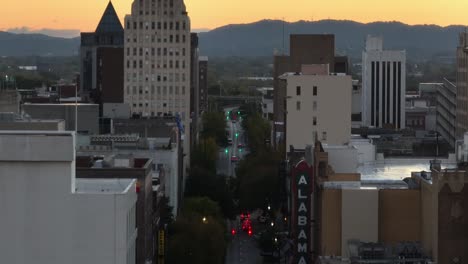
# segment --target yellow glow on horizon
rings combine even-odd
[[[324,1],[310,0],[185,0],[192,23],[194,29],[205,28],[210,29],[229,24],[249,23],[264,19],[283,19],[287,21],[333,19],[346,19],[360,22],[387,21],[399,21],[409,24],[435,24],[444,26],[453,24],[462,25],[468,25],[468,0],[328,0]],[[34,29],[48,28],[53,29],[77,29],[83,31],[93,31],[97,24],[109,0],[82,0],[78,1],[62,0],[24,0],[22,1],[3,1],[0,11],[0,29],[27,27]],[[121,19],[130,12],[132,0],[112,0],[115,8]]]

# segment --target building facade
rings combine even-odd
[[[71,104],[24,104],[22,107],[24,112],[30,117],[34,119],[53,120],[65,120],[65,130],[70,131],[76,131],[75,126],[77,122],[78,127],[77,131],[82,133],[91,134],[99,134],[99,105],[95,104],[77,104],[79,105]],[[75,123],[76,117],[78,121]]]
[[[132,13],[125,17],[125,64],[124,101],[130,105],[132,113],[143,117],[160,116],[179,116],[183,128],[184,151],[186,155],[186,160],[189,160],[191,131],[190,98],[190,79],[191,69],[190,53],[191,49],[190,20],[183,0],[160,1],[140,0],[135,0],[132,5]]]
[[[456,97],[457,102],[456,117],[456,138],[459,139],[463,138],[464,133],[468,131],[468,33],[460,33],[459,38],[459,45],[457,48],[457,75],[456,88],[457,92]]]
[[[0,208],[3,213],[0,219],[0,263],[22,264],[27,263],[47,264],[74,263],[134,264],[137,232],[136,225],[136,180],[119,179],[103,180],[84,180],[75,178],[75,137],[73,132],[47,132],[27,131],[15,132],[0,132],[0,147],[9,150],[0,152],[0,186],[9,186],[0,190],[2,201]],[[50,151],[52,145],[54,151]]]
[[[209,58],[206,56],[199,56],[198,73],[199,71],[199,84],[198,82],[199,90],[199,104],[200,112],[203,112],[208,110],[208,68]]]
[[[455,147],[456,137],[456,133],[457,99],[457,90],[456,85],[446,79],[445,79],[443,83],[437,88],[436,103],[437,114],[436,119],[436,130],[450,145],[453,149]]]
[[[76,175],[77,179],[135,179],[137,188],[136,217],[136,225],[138,232],[136,243],[136,264],[144,264],[153,261],[156,257],[156,237],[153,231],[154,214],[153,210],[152,171],[152,160],[148,159],[142,159],[134,158],[133,155],[105,155],[103,160],[95,160],[93,156],[78,156],[76,163]]]
[[[288,74],[281,78],[286,82],[287,99],[286,100],[286,149],[292,146],[296,149],[302,149],[307,145],[313,145],[316,140],[320,140],[325,143],[332,145],[342,145],[349,142],[351,135],[351,111],[352,81],[351,76],[321,75],[305,75]]]
[[[174,116],[179,113],[184,123],[189,124],[190,117],[190,20],[183,1],[155,1],[145,0],[143,1],[134,1],[132,5],[132,14],[125,17],[125,102],[130,104],[133,113],[146,117],[155,116]]]
[[[379,37],[374,37],[368,36],[366,43],[366,47],[362,59],[362,82],[363,96],[362,111],[363,125],[368,127],[389,128],[400,130],[405,128],[405,106],[406,84],[406,51],[395,51],[383,50],[383,39]]]
[[[80,92],[83,100],[100,104],[105,103],[123,103],[123,73],[124,67],[123,63],[124,31],[117,14],[111,2],[110,1],[94,33],[81,33],[80,66],[81,64],[80,81]]]
[[[274,118],[273,128],[274,144],[277,145],[279,141],[284,141],[284,132],[285,128],[284,124],[286,108],[285,109],[286,90],[281,84],[280,76],[289,72],[301,72],[303,65],[311,65],[316,64],[329,65],[329,72],[347,73],[348,68],[347,57],[335,57],[335,39],[334,35],[324,34],[292,34],[290,37],[290,55],[280,54],[274,56],[273,68],[274,106]]]

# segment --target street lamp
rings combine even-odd
[[[274,222],[271,222],[271,227],[274,227]]]
[[[208,218],[204,217],[203,216],[202,221],[205,225],[207,223],[207,219]]]

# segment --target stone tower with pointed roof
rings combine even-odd
[[[80,96],[86,101],[101,104],[101,115],[102,113],[102,104],[107,103],[123,103],[123,58],[124,36],[124,30],[112,3],[110,1],[95,31],[91,33],[81,33],[80,66],[81,64],[80,85]]]

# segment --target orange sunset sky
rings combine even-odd
[[[331,19],[347,19],[361,22],[384,21],[399,21],[410,24],[436,24],[444,26],[452,24],[468,25],[468,0],[320,0],[185,0],[192,22],[192,29],[212,29],[226,24],[254,22],[263,19],[284,19],[288,21]],[[24,0],[20,1],[10,0],[4,0],[0,12],[0,29],[4,30],[13,28],[26,27],[30,29],[72,29],[84,31],[90,31],[94,30],[109,0]],[[121,18],[130,12],[131,0],[113,0],[116,10]]]

